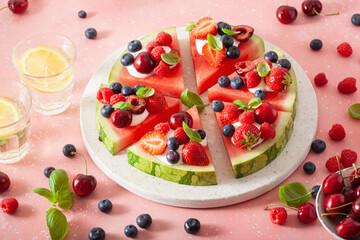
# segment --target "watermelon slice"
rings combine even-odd
[[[204,147],[208,157],[210,160],[210,164],[206,166],[199,166],[187,165],[182,163],[173,165],[168,164],[159,159],[157,156],[151,155],[145,151],[139,143],[136,143],[128,149],[128,163],[138,169],[144,172],[149,174],[163,179],[181,184],[190,185],[200,186],[211,185],[216,185],[217,183],[215,171],[211,158],[210,152],[208,146]],[[203,129],[198,112],[195,106],[187,111],[193,118],[193,129]]]
[[[246,176],[255,172],[263,168],[278,156],[282,151],[285,147],[290,138],[293,128],[293,123],[294,119],[291,113],[282,111],[278,111],[278,115],[277,120],[273,124],[276,130],[276,137],[273,139],[266,139],[258,145],[253,148],[250,152],[245,148],[239,148],[233,144],[231,138],[226,137],[222,136],[226,149],[234,171],[236,178],[240,178]],[[215,113],[218,123],[221,131],[224,125],[220,122],[220,113]],[[226,105],[229,105],[233,103],[223,103]]]
[[[158,114],[149,114],[147,118],[141,123],[135,126],[131,126],[124,128],[117,128],[113,125],[109,119],[102,116],[100,112],[101,108],[103,104],[97,101],[96,114],[96,125],[100,138],[106,147],[112,155],[115,155],[122,150],[137,141],[147,132],[153,129],[157,123],[165,121],[169,119],[170,115],[181,110],[181,100],[170,97],[165,97],[168,105],[168,109]],[[102,84],[100,88],[109,87],[106,85]]]
[[[141,84],[153,88],[164,95],[179,98],[184,89],[184,81],[181,62],[171,69],[171,74],[167,77],[162,78],[154,74],[144,78],[140,78],[130,75],[127,68],[121,64],[120,59],[123,54],[128,53],[128,50],[125,50],[119,57],[116,61],[110,73],[109,78],[109,83],[114,82],[119,82],[123,85],[128,85],[132,87],[138,84]],[[147,43],[155,40],[156,35],[160,32],[165,32],[169,33],[172,37],[172,43],[170,47],[172,49],[176,49],[180,54],[180,48],[175,26],[167,29],[160,30],[150,34],[140,40],[144,50]]]

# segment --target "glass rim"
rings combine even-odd
[[[32,106],[32,96],[30,91],[27,86],[23,83],[19,81],[14,81],[11,83],[19,84],[17,85],[24,89],[29,98],[30,103],[28,109],[26,109],[25,114],[22,115],[20,119],[10,124],[4,126],[0,126],[0,129],[8,128],[17,124],[24,120],[24,119],[28,117],[30,110]],[[9,80],[0,79],[0,82],[7,81]],[[0,98],[4,98],[2,97],[0,96]]]
[[[76,58],[77,54],[77,49],[73,41],[69,38],[63,35],[58,34],[54,33],[44,33],[46,34],[35,35],[31,37],[22,40],[18,43],[16,45],[13,49],[12,56],[12,62],[17,71],[21,74],[26,77],[41,79],[47,79],[45,78],[55,77],[60,75],[67,71],[71,70],[71,68],[73,68]],[[72,47],[73,47],[74,51],[73,55],[71,59],[70,64],[67,68],[60,72],[56,74],[45,76],[44,77],[40,76],[35,76],[24,73],[17,65],[15,62],[15,51],[19,46],[23,44],[27,41],[34,39],[37,39],[42,36],[47,36],[64,38],[66,40],[70,42]]]

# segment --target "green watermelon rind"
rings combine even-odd
[[[128,163],[139,170],[162,179],[180,184],[196,186],[203,186],[216,185],[217,183],[215,171],[213,165],[211,164],[207,166],[194,166],[182,164],[178,165],[167,165],[157,158],[146,153],[137,145],[132,145],[128,150]]]
[[[258,47],[258,56],[262,56],[264,54],[265,50],[265,45],[263,39],[257,35],[253,34],[251,37],[251,39]]]

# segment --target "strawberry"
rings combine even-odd
[[[197,22],[191,31],[192,34],[194,38],[206,40],[208,34],[216,35],[217,31],[217,27],[215,23],[212,18],[208,17],[204,17]]]
[[[276,134],[276,131],[274,127],[270,123],[266,122],[262,123],[262,124],[260,128],[261,134],[261,138],[266,139],[271,139],[275,138]]]
[[[337,160],[337,156],[336,156],[329,158],[326,163],[325,165],[326,167],[329,171],[334,173],[335,172],[339,171],[339,168]],[[340,163],[340,169],[343,169],[344,168],[341,162],[341,158],[339,157],[338,156]]]
[[[155,41],[150,41],[146,46],[146,50],[148,53],[152,53],[151,52],[153,49],[154,48],[159,46],[159,44]]]
[[[251,124],[255,122],[255,119],[254,112],[250,111],[246,111],[242,113],[241,113],[239,117],[239,122],[242,124],[247,123]]]
[[[220,51],[216,51],[210,48],[209,44],[207,43],[203,46],[202,51],[202,52],[205,57],[210,64],[212,66],[216,68],[219,67],[222,61],[225,57],[226,53],[225,54],[225,49],[224,45],[223,47]]]
[[[337,87],[339,92],[343,93],[344,94],[349,94],[353,93],[357,91],[356,83],[356,79],[351,77],[347,77],[349,78],[346,78],[339,83]]]
[[[262,78],[259,76],[257,71],[250,71],[245,74],[246,80],[246,84],[247,88],[254,88],[259,85],[260,81],[261,83]]]
[[[170,46],[172,42],[172,38],[171,35],[165,32],[159,32],[156,37],[156,43],[157,43],[161,46]]]
[[[169,131],[170,130],[170,126],[169,123],[165,122],[166,123],[160,123],[155,126],[154,129],[155,130],[159,131],[166,135]]]
[[[185,164],[199,166],[205,166],[209,165],[210,161],[203,146],[199,143],[197,142],[188,142],[190,143],[185,144],[182,150],[182,155],[183,161]]]
[[[140,144],[144,149],[145,150],[152,155],[159,155],[165,152],[167,145],[166,146],[167,139],[165,135],[162,132],[158,131],[154,130],[156,131],[151,131],[146,133],[140,140]]]
[[[238,106],[232,105],[227,105],[220,114],[220,119],[223,125],[230,124],[237,120],[239,117],[239,115],[244,111],[240,109],[239,110]]]
[[[249,151],[251,150],[251,146],[257,143],[261,134],[260,131],[255,125],[251,124],[241,124],[236,130],[233,136],[233,138],[235,145],[241,148],[246,147],[247,147]]]
[[[289,73],[287,69],[280,67],[276,67],[278,68],[273,68],[270,72],[265,78],[265,81],[268,86],[273,90],[277,92],[280,92],[287,89],[287,87],[291,84],[292,80]]]
[[[146,110],[151,114],[158,113],[166,110],[168,107],[167,103],[165,98],[161,93],[155,92],[155,94],[146,99]]]
[[[178,127],[175,131],[174,133],[174,137],[177,138],[178,141],[180,145],[188,143],[190,140],[188,136],[185,132],[183,128],[182,127]]]
[[[125,102],[126,100],[125,96],[120,93],[118,94],[112,95],[110,98],[110,104],[113,105],[121,101]]]
[[[154,73],[160,77],[166,77],[170,75],[171,74],[171,70],[168,64],[167,65],[164,61],[160,61],[160,62],[157,67],[154,68]]]
[[[356,152],[349,149],[343,149],[341,153],[341,162],[345,168],[351,167],[357,160],[357,154]]]
[[[161,58],[161,54],[165,53],[165,49],[164,51],[163,47],[157,46],[158,47],[154,47],[151,51],[150,54],[152,59],[157,63],[158,63],[162,60]]]

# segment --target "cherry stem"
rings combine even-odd
[[[82,154],[75,152],[71,152],[71,154],[76,154],[81,156],[85,163],[86,169],[85,174],[86,172],[86,176],[88,172],[87,169],[87,162],[85,158]]]
[[[323,213],[319,216],[323,217],[323,216],[338,215],[342,215],[351,217],[357,220],[358,221],[360,221],[360,219],[352,215],[344,213]]]
[[[352,165],[355,171],[355,173],[354,178],[349,182],[352,183],[355,179],[355,177],[359,177],[358,178],[360,177],[358,174],[357,176],[357,168],[354,162]],[[351,175],[350,177],[352,177]]]
[[[339,14],[339,12],[328,14],[322,14],[318,12],[317,11],[314,6],[312,9],[317,15],[326,16],[340,15]]]
[[[7,6],[0,8],[0,11],[6,8],[8,8],[8,6]]]
[[[263,208],[265,209],[263,210],[268,210],[270,206],[281,206],[289,209],[294,210],[298,212],[300,212],[300,210],[294,207],[292,207],[285,205],[279,204],[273,203],[275,204],[269,204]]]
[[[340,163],[338,156],[336,156],[337,163],[339,168],[340,175],[343,179],[341,168]],[[315,8],[314,7],[314,9],[315,9]]]
[[[336,207],[330,208],[326,208],[326,211],[330,211],[344,207],[352,204],[354,202],[349,202],[347,203]]]

